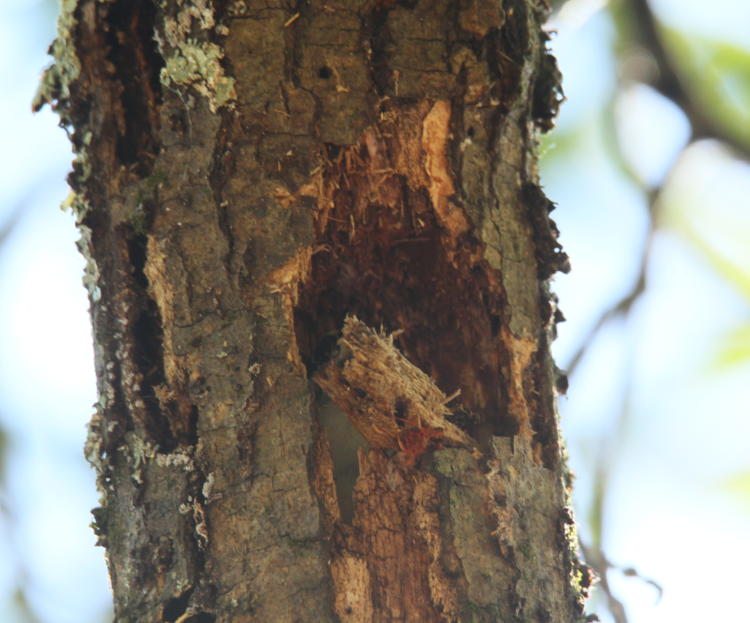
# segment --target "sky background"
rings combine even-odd
[[[642,85],[627,83],[615,54],[616,25],[603,0],[574,0],[555,18],[552,46],[560,62],[567,97],[555,133],[544,140],[542,176],[546,192],[559,206],[553,214],[574,270],[553,283],[566,318],[554,347],[558,365],[565,368],[603,311],[632,289],[651,227],[647,191],[662,184],[647,268],[647,288],[628,315],[605,325],[588,344],[559,408],[576,477],[575,502],[583,540],[597,542],[614,566],[637,569],[642,578],[628,576],[613,568],[608,575],[613,592],[625,605],[632,623],[738,621],[746,619],[747,561],[750,557],[750,495],[743,491],[750,468],[750,422],[746,408],[750,365],[740,346],[748,350],[750,318],[750,167],[718,142],[703,141],[684,148],[689,136],[689,122],[675,106]],[[65,180],[72,157],[67,139],[50,110],[31,116],[30,105],[54,30],[54,2],[0,0],[0,118],[6,119],[6,133],[0,147],[0,231],[14,224],[0,247],[0,427],[4,430],[0,495],[0,608],[4,622],[95,623],[111,620],[103,549],[94,547],[89,511],[98,504],[93,473],[81,456],[87,423],[96,401],[88,309],[72,216],[58,209],[68,192]],[[693,42],[698,57],[712,40],[737,46],[749,55],[750,4],[744,0],[714,0],[710,3],[661,0],[652,3],[664,23]],[[722,81],[723,101],[736,104],[738,127],[750,82],[748,65]],[[596,474],[606,473],[604,502],[596,496]],[[595,599],[588,607],[606,621],[613,621]],[[628,172],[613,157],[613,140]]]

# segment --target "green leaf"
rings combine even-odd
[[[692,247],[699,252],[720,277],[729,285],[743,298],[750,304],[750,267],[737,265],[716,250],[701,236],[695,230],[685,215],[674,214],[671,219],[671,223],[675,228]]]
[[[563,130],[556,128],[551,132],[540,136],[540,159],[544,166],[554,165],[561,161],[564,162],[570,159],[575,150],[579,147],[581,133],[583,132],[582,124],[577,124],[576,126]]]
[[[735,502],[739,502],[745,509],[746,511],[750,512],[750,469],[740,472],[730,477],[723,482],[721,487]]]
[[[713,363],[714,367],[722,369],[738,366],[750,362],[750,326],[742,326],[734,329],[727,333],[722,339],[722,343],[719,348]]]
[[[700,106],[701,112],[722,126],[726,132],[735,134],[744,143],[750,146],[750,52],[736,45],[691,33],[684,33],[676,29],[662,25],[661,30],[674,63],[693,99]]]

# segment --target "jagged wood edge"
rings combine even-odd
[[[453,413],[447,405],[456,395],[448,397],[425,372],[408,360],[393,344],[394,334],[388,335],[377,332],[355,317],[347,316],[336,354],[313,376],[315,381],[351,420],[354,425],[373,447],[400,449],[400,435],[405,429],[439,431],[441,445],[476,448],[476,444],[470,436],[447,419]]]

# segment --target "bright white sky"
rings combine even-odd
[[[746,417],[747,368],[730,373],[711,371],[708,363],[722,334],[748,320],[746,304],[711,272],[705,263],[677,234],[666,232],[655,241],[648,292],[629,321],[604,332],[591,348],[560,407],[573,465],[578,476],[577,499],[581,514],[589,501],[591,462],[604,447],[616,457],[606,518],[606,552],[614,562],[632,566],[664,586],[664,598],[656,605],[653,589],[635,579],[612,579],[636,623],[744,621],[747,561],[750,557],[748,517],[719,488],[724,479],[747,465],[750,418]],[[0,612],[12,610],[1,599],[23,581],[42,623],[85,623],[103,620],[109,598],[102,549],[93,547],[88,511],[97,504],[92,474],[84,462],[81,450],[95,395],[87,301],[81,284],[82,262],[75,249],[72,219],[57,209],[67,193],[64,181],[71,160],[66,138],[49,111],[32,118],[29,106],[54,28],[43,21],[42,3],[0,1],[0,118],[10,119],[0,149],[0,223],[22,208],[22,220],[0,252],[0,421],[10,435],[7,497],[2,501],[0,561]],[[607,47],[611,26],[592,0],[578,0],[591,8],[583,18],[556,24],[559,34],[553,43],[564,73],[567,99],[559,126],[564,129],[590,120],[565,167],[545,166],[545,190],[560,206],[554,214],[574,270],[555,284],[567,319],[555,348],[562,366],[601,308],[626,291],[635,275],[633,259],[641,245],[646,225],[644,199],[607,164],[596,113],[612,85],[612,59]],[[730,238],[739,259],[750,230],[746,209],[750,188],[748,166],[735,164],[720,147],[708,143],[694,147],[680,166],[669,210],[685,213],[697,227],[720,241]],[[615,110],[635,169],[644,180],[660,180],[685,138],[685,121],[671,106],[644,88],[633,88]],[[678,0],[659,0],[661,15],[718,36],[740,29],[746,38],[750,4],[741,0],[686,4]],[[618,431],[615,423],[624,369],[635,367],[628,429]],[[711,21],[719,3],[747,13],[743,19]]]

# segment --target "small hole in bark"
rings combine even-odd
[[[317,367],[329,361],[334,354],[337,344],[338,335],[333,333],[323,336],[315,347],[311,360],[305,362],[311,375]]]
[[[491,332],[494,338],[499,334],[500,326],[500,317],[494,314],[490,316],[490,322]]]
[[[396,423],[399,428],[404,428],[406,421],[406,405],[403,400],[399,398],[396,401],[394,407],[394,416],[396,420]]]
[[[467,135],[469,138],[473,138],[475,135],[475,131],[474,127],[469,127],[467,131]]]
[[[325,147],[327,156],[331,159],[336,158],[339,154],[341,150],[341,146],[331,143],[325,143]]]
[[[493,426],[493,434],[497,436],[506,437],[511,437],[517,435],[520,428],[518,423],[512,416],[506,416],[497,419],[492,422]]]
[[[326,80],[331,78],[332,76],[332,71],[330,67],[326,66],[322,66],[318,71],[318,75],[321,79],[325,79]]]
[[[189,443],[193,445],[197,443],[197,427],[199,414],[196,405],[191,405],[191,408],[189,416],[189,424],[187,433],[187,437],[189,441]]]
[[[170,129],[177,134],[183,134],[187,132],[189,126],[187,116],[180,111],[174,112],[167,117],[169,122]]]
[[[171,598],[164,604],[162,612],[162,619],[168,623],[172,623],[178,619],[186,610],[189,598],[192,595],[193,589],[189,588],[178,596]]]

